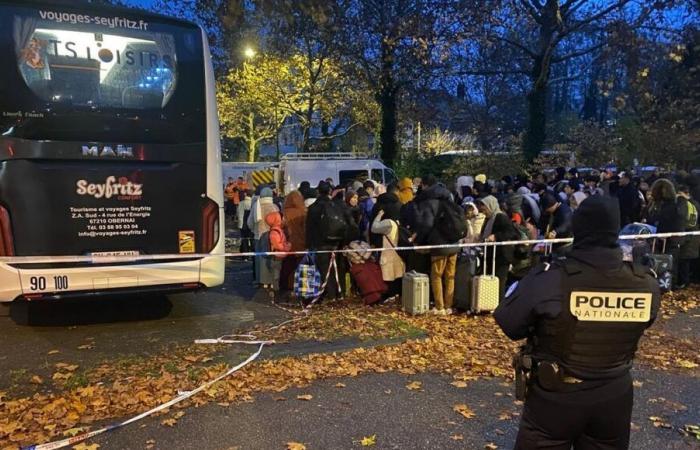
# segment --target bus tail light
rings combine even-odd
[[[14,249],[14,245],[11,225],[9,213],[4,207],[0,206],[0,256],[15,256]]]
[[[213,200],[207,199],[203,209],[202,240],[202,253],[208,253],[212,251],[217,244],[219,239],[220,224],[219,221],[219,207]]]

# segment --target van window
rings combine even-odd
[[[339,173],[339,186],[345,186],[355,181],[365,182],[368,178],[368,174],[367,170],[340,170]]]
[[[389,169],[384,169],[384,176],[385,182],[387,186],[392,183],[398,181],[398,180],[393,170]]]
[[[372,169],[371,173],[371,177],[373,181],[384,184],[383,174],[383,170],[381,169]]]

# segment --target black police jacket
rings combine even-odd
[[[507,336],[514,340],[526,338],[534,346],[533,355],[538,359],[556,362],[571,375],[586,380],[599,380],[616,378],[629,372],[638,341],[644,329],[655,320],[660,303],[660,292],[655,279],[644,270],[634,273],[631,265],[623,262],[620,248],[593,248],[589,249],[574,249],[569,256],[577,264],[565,264],[564,260],[538,266],[507,293],[505,301],[494,311],[494,317]],[[624,287],[614,295],[589,295],[585,292],[613,291],[612,285]],[[632,317],[637,306],[645,308],[643,320]],[[602,319],[595,317],[596,314],[607,314]],[[573,316],[580,313],[580,321]]]

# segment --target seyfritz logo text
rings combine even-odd
[[[86,180],[79,180],[76,184],[77,188],[76,193],[81,196],[88,195],[98,199],[103,198],[108,199],[115,197],[120,200],[133,200],[140,199],[143,194],[143,185],[134,183],[129,180],[125,177],[120,177],[118,181],[115,176],[109,176],[103,184],[98,184],[90,183]]]
[[[571,293],[570,300],[570,311],[579,321],[625,322],[648,322],[651,318],[652,294],[648,293],[595,292],[588,292],[576,291]]]
[[[82,145],[82,156],[101,157],[107,157],[130,158],[134,158],[133,147],[119,144],[115,146],[109,145],[100,146],[98,145]]]

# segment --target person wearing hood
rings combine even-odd
[[[455,189],[458,196],[462,204],[464,199],[465,194],[464,192],[465,188],[469,188],[470,192],[473,187],[474,183],[474,178],[470,176],[460,176],[457,180],[455,185]]]
[[[265,221],[269,228],[269,243],[271,252],[281,252],[285,253],[291,251],[292,245],[287,239],[283,225],[282,215],[277,211],[273,211],[265,216]],[[282,254],[269,256],[264,259],[265,265],[265,270],[269,271],[272,275],[272,289],[275,295],[279,292],[281,286],[280,279],[283,260],[289,255]]]
[[[299,191],[292,191],[285,198],[283,210],[287,233],[291,247],[291,252],[306,251],[306,209],[303,196]],[[288,255],[283,259],[280,276],[280,290],[285,291],[293,289],[294,278],[294,273],[302,257],[301,255]]]
[[[513,340],[527,339],[526,344],[515,358],[517,399],[526,401],[514,447],[518,449],[538,449],[545,443],[548,448],[567,448],[627,449],[629,445],[633,392],[630,371],[639,340],[657,316],[661,298],[658,284],[648,268],[625,262],[618,241],[620,214],[618,200],[606,196],[594,195],[580,204],[573,217],[574,246],[568,256],[537,266],[521,281],[510,289],[506,298],[494,312],[494,318],[505,334]]]
[[[436,221],[442,202],[452,202],[451,196],[448,190],[439,184],[434,176],[428,175],[422,178],[422,188],[415,199],[415,222],[414,227],[416,245],[434,245],[457,244],[459,239],[450,243],[440,231]],[[433,313],[441,315],[448,315],[453,313],[454,292],[457,257],[459,246],[431,250],[431,265],[430,280],[435,303]]]
[[[526,220],[530,220],[534,224],[536,225],[540,223],[541,213],[539,205],[539,195],[532,193],[528,187],[523,186],[517,189],[517,193],[523,195],[523,202],[522,206],[523,210]]]
[[[414,197],[413,186],[413,181],[409,178],[404,178],[400,180],[399,185],[398,198],[402,205],[404,205],[412,201]]]
[[[279,208],[273,203],[273,192],[268,186],[260,190],[260,195],[253,198],[250,214],[248,218],[247,224],[253,234],[255,252],[259,253],[269,251],[269,244],[268,240],[260,238],[269,231],[269,226],[266,222],[265,218],[272,212],[279,212]],[[274,274],[264,264],[264,256],[255,256],[254,261],[254,267],[255,283],[264,287],[270,286],[274,281]]]
[[[476,205],[486,218],[486,222],[482,231],[481,238],[482,242],[490,243],[499,242],[516,241],[520,239],[520,235],[509,218],[500,208],[498,202],[494,196],[488,196],[480,200],[477,200]],[[494,251],[495,249],[495,275],[499,280],[499,301],[503,299],[508,279],[508,275],[510,267],[515,261],[515,246],[492,246],[487,248],[485,253],[482,266],[485,270],[484,274],[491,274],[493,270],[493,265]]]
[[[465,203],[465,215],[467,227],[467,233],[464,240],[465,243],[475,243],[480,241],[482,229],[486,219],[484,214],[480,212],[475,203],[471,202]]]

